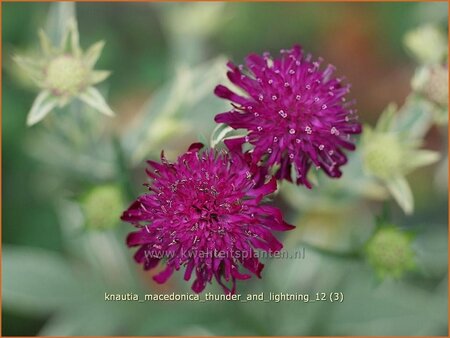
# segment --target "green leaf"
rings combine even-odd
[[[27,126],[31,126],[42,120],[53,108],[55,108],[59,101],[48,91],[42,91],[36,98],[27,117]]]
[[[104,335],[117,335],[122,330],[132,323],[130,316],[133,313],[130,304],[112,304],[104,301],[100,302],[97,300],[102,300],[103,294],[99,294],[98,299],[89,301],[88,303],[74,307],[75,306],[68,307],[54,315],[44,326],[39,333],[40,336],[81,336]]]
[[[408,183],[406,179],[402,176],[397,176],[386,181],[387,187],[390,192],[399,205],[406,214],[411,214],[414,208],[414,204],[412,192]]]
[[[106,115],[109,116],[113,116],[115,115],[99,91],[95,88],[91,86],[92,87],[89,87],[84,91],[80,94],[79,93],[78,98],[87,104],[101,113]]]
[[[2,277],[3,283],[2,287],[3,305],[7,308],[12,308],[20,311],[38,313],[48,313],[57,309],[63,306],[69,306],[83,294],[75,276],[68,262],[59,255],[52,252],[40,249],[9,246],[4,246],[3,251]]]
[[[435,312],[439,308],[431,302],[431,298],[440,297],[440,307],[445,307],[447,297],[445,293],[430,292],[425,288],[405,280],[398,281],[389,279],[374,285],[371,275],[362,265],[351,270],[338,288],[344,293],[344,301],[336,306],[329,304],[327,309],[331,312],[327,325],[323,331],[323,335],[345,335],[360,336],[368,334],[380,336],[391,335],[405,336],[426,335],[440,335],[430,329],[424,329],[434,318],[447,319],[447,313]],[[362,311],[364,304],[371,304]],[[440,326],[444,329],[446,322]]]
[[[442,278],[447,275],[448,267],[448,261],[447,224],[430,224],[428,223],[423,226],[423,229],[419,229],[418,235],[415,241],[415,247],[417,263],[420,269],[425,276],[429,278]]]

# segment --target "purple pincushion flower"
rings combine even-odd
[[[271,252],[279,251],[283,246],[272,234],[272,230],[285,231],[294,227],[284,222],[280,209],[260,203],[263,198],[276,190],[276,181],[274,177],[266,183],[264,172],[249,160],[247,156],[237,152],[218,152],[212,149],[201,150],[202,144],[193,144],[186,153],[182,155],[173,163],[169,163],[162,154],[161,163],[148,161],[150,168],[147,173],[151,180],[148,188],[150,192],[139,197],[122,215],[122,220],[129,222],[141,229],[128,235],[127,242],[129,246],[140,246],[135,255],[136,262],[143,264],[145,271],[154,268],[161,260],[165,260],[165,269],[152,278],[159,283],[165,283],[175,270],[185,267],[184,280],[190,280],[192,273],[196,277],[191,289],[197,293],[201,292],[214,277],[225,291],[234,293],[236,280],[248,279],[252,275],[239,271],[241,266],[259,277],[263,266],[255,254],[255,249]]]
[[[295,46],[290,50],[282,50],[280,58],[272,59],[267,52],[262,56],[251,54],[246,59],[247,70],[242,66],[237,67],[230,62],[228,76],[231,82],[249,95],[242,96],[221,85],[216,87],[215,95],[233,102],[233,110],[215,116],[215,122],[227,124],[236,130],[242,128],[248,131],[247,136],[233,142],[250,143],[253,147],[253,158],[269,168],[277,167],[276,178],[292,180],[290,167],[295,166],[297,183],[312,188],[306,176],[312,164],[324,170],[327,175],[335,178],[341,176],[340,166],[346,163],[347,159],[342,149],[354,150],[355,148],[350,136],[361,132],[361,126],[356,121],[355,110],[351,109],[353,101],[347,102],[345,97],[351,85],[344,85],[339,78],[333,78],[334,67],[330,65],[323,69],[320,67],[322,60],[313,61],[310,55],[305,56],[300,46]]]

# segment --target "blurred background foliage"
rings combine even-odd
[[[75,7],[83,49],[100,39],[107,42],[97,67],[114,72],[99,88],[117,115],[114,119],[102,116],[75,101],[65,110],[53,112],[39,125],[27,129],[25,119],[37,91],[12,59],[12,55],[37,53],[37,30],[43,26],[56,41],[68,16],[75,9],[70,3],[63,5],[43,3],[7,3],[3,6],[3,104],[2,108],[3,198],[2,238],[3,242],[3,335],[137,335],[170,334],[207,335],[447,335],[447,122],[448,110],[427,97],[431,88],[423,74],[435,74],[434,68],[447,66],[442,58],[429,66],[414,49],[431,50],[419,33],[405,40],[410,49],[404,46],[404,36],[425,24],[447,32],[447,3],[186,3],[79,3]],[[229,107],[211,94],[215,85],[225,81],[225,60],[231,59],[238,63],[250,52],[277,52],[296,43],[333,64],[352,84],[352,96],[356,98],[361,122],[374,126],[389,103],[397,103],[391,129],[420,140],[421,147],[440,153],[439,162],[407,174],[414,199],[414,213],[406,215],[400,207],[410,203],[406,186],[396,187],[363,172],[363,146],[352,157],[341,180],[331,182],[318,174],[313,191],[283,183],[275,201],[298,228],[282,238],[288,251],[306,247],[305,260],[267,260],[262,280],[254,279],[237,285],[240,293],[342,291],[346,295],[343,304],[318,303],[162,303],[104,302],[104,292],[189,292],[189,286],[178,273],[164,286],[153,284],[150,273],[144,273],[132,261],[132,252],[125,247],[124,238],[131,228],[117,221],[121,210],[143,190],[145,158],[158,158],[161,148],[173,159],[194,140],[208,141],[214,128],[213,116]],[[361,256],[364,245],[380,227],[374,217],[382,213],[382,204],[388,211],[383,221],[415,234],[411,244],[415,255],[415,268],[398,279],[378,279],[375,270]],[[416,77],[415,92],[411,94],[411,78]],[[221,292],[215,285],[206,291]],[[388,196],[394,191],[398,204]],[[448,77],[439,87],[448,85]]]

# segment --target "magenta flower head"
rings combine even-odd
[[[202,149],[202,144],[193,144],[186,153],[182,155],[173,163],[168,162],[162,153],[161,162],[148,161],[150,168],[146,171],[151,180],[148,186],[150,192],[139,197],[122,215],[123,220],[131,223],[140,229],[129,234],[127,242],[130,247],[139,246],[134,259],[143,265],[145,270],[153,269],[161,261],[165,261],[165,269],[153,277],[156,282],[165,283],[175,270],[185,268],[184,279],[189,281],[193,272],[196,278],[192,286],[193,292],[200,293],[214,277],[226,293],[235,292],[236,280],[248,279],[252,275],[239,271],[242,267],[259,277],[263,266],[259,261],[256,249],[271,253],[279,251],[283,246],[272,234],[273,230],[284,231],[294,228],[283,220],[281,212],[278,208],[262,204],[262,198],[276,190],[276,181],[273,177],[268,182],[260,168],[248,161],[247,156],[237,152],[217,151],[213,149]]]
[[[326,174],[334,178],[341,177],[340,166],[346,163],[347,159],[342,149],[354,150],[355,146],[350,138],[351,134],[361,133],[361,126],[356,121],[355,110],[351,109],[354,101],[346,101],[346,96],[349,91],[350,85],[342,83],[341,79],[332,77],[334,67],[329,65],[322,70],[321,65],[322,60],[313,61],[310,55],[305,56],[300,46],[295,46],[290,50],[282,50],[280,58],[272,59],[267,52],[262,56],[251,54],[246,59],[247,70],[242,66],[237,67],[230,61],[228,76],[231,82],[248,94],[242,96],[221,85],[216,87],[215,95],[232,101],[233,110],[216,115],[215,122],[227,124],[235,129],[245,128],[248,132],[239,142],[252,144],[253,158],[269,168],[277,168],[276,178],[292,180],[291,167],[295,166],[297,184],[302,184],[310,188],[312,186],[306,177],[311,165],[323,169]]]

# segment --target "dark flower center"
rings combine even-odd
[[[218,219],[218,214],[216,211],[210,210],[207,206],[199,207],[195,205],[193,205],[192,208],[193,209],[195,213],[199,215],[201,219],[208,221],[212,220],[213,221],[217,221]]]

